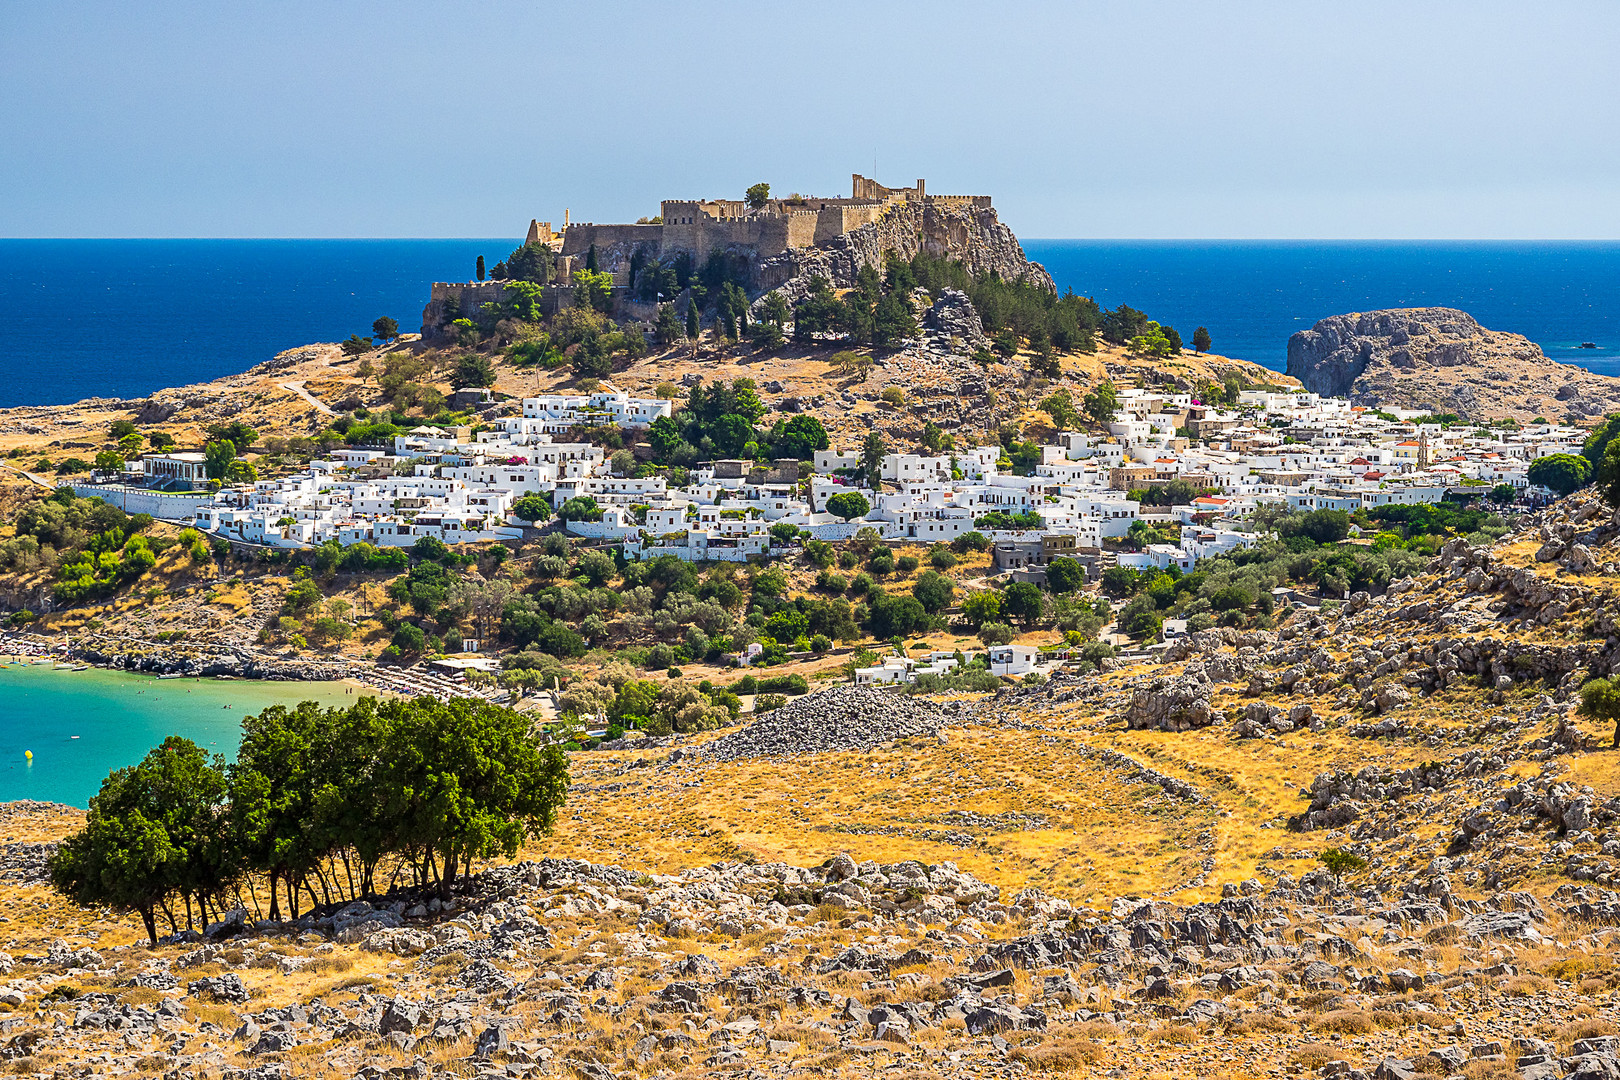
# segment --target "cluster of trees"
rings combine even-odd
[[[1560,453],[1541,457],[1532,462],[1527,471],[1527,478],[1530,483],[1545,486],[1561,496],[1567,495],[1584,486],[1594,478],[1594,468],[1586,456]],[[1620,467],[1620,458],[1616,458],[1616,464]]]
[[[801,343],[814,343],[835,339],[884,349],[897,347],[902,340],[916,336],[918,329],[911,307],[910,292],[915,285],[906,263],[891,258],[884,276],[868,265],[858,272],[854,287],[840,299],[826,278],[818,276],[811,278],[809,294],[793,308],[794,338]]]
[[[1038,353],[1049,348],[1067,352],[1093,352],[1102,313],[1095,301],[1068,292],[1060,296],[1034,284],[1006,281],[992,273],[971,274],[962,262],[919,253],[908,262],[912,281],[936,296],[948,287],[968,294],[986,331],[997,339],[997,350],[1011,356],[1021,340]]]
[[[691,565],[669,555],[643,563],[628,563],[600,551],[576,551],[561,534],[548,536],[531,568],[533,590],[508,598],[499,613],[499,634],[513,646],[564,659],[582,656],[591,645],[652,641],[641,661],[653,669],[736,649],[758,638],[745,631],[736,639],[739,613],[758,579],[769,581],[768,572],[743,573],[728,563],[699,574]]]
[[[559,697],[559,722],[564,729],[605,722],[609,739],[618,737],[627,729],[639,729],[652,736],[705,731],[735,723],[742,705],[737,693],[726,687],[716,687],[707,680],[697,686],[665,680],[661,683],[639,678],[629,666],[611,663],[590,679],[573,682]],[[795,676],[799,694],[806,690],[802,677]],[[750,694],[758,689],[757,680],[751,688],[741,690]]]
[[[556,269],[556,257],[546,245],[538,243],[525,244],[513,251],[506,259],[497,261],[490,271],[490,276],[493,280],[530,282],[542,287],[554,280]]]
[[[887,639],[943,628],[956,589],[940,571],[956,563],[950,549],[940,544],[929,554],[934,567],[895,589],[881,583],[893,574],[914,574],[921,562],[915,554],[896,555],[868,528],[840,554],[820,540],[804,543],[804,560],[820,570],[814,592],[792,596],[788,573],[780,566],[756,567],[722,563],[702,571],[670,555],[635,564],[597,550],[573,550],[564,536],[548,536],[531,570],[535,587],[507,598],[499,616],[499,634],[523,655],[544,656],[563,661],[581,656],[594,647],[617,647],[619,658],[636,667],[657,670],[694,660],[715,660],[757,643],[763,650],[756,662],[765,666],[786,662],[789,652],[824,652],[835,641],[854,640],[864,633]],[[797,530],[784,525],[776,541],[799,543]],[[835,562],[855,573],[849,577],[832,569]]]
[[[398,339],[400,331],[398,320],[388,316],[381,316],[372,323],[372,337],[363,337],[358,334],[353,334],[340,344],[341,350],[347,356],[352,357],[359,356],[373,349],[379,343],[385,344]],[[482,267],[482,256],[479,260],[480,272]],[[482,272],[478,280],[482,280]]]
[[[660,417],[651,424],[647,437],[656,463],[688,467],[703,458],[720,457],[763,459],[790,457],[803,461],[829,446],[829,438],[819,418],[803,413],[779,421],[767,432],[754,427],[767,412],[752,379],[742,378],[728,385],[722,380],[693,384],[683,408],[670,417]]]
[[[1103,339],[1113,345],[1130,347],[1132,351],[1142,355],[1168,356],[1180,351],[1183,341],[1174,328],[1149,320],[1145,313],[1122,303],[1116,308],[1100,314],[1099,330]]]
[[[177,931],[177,902],[183,902],[186,927],[249,901],[258,907],[260,886],[268,890],[269,918],[279,918],[283,893],[291,917],[297,918],[304,897],[318,907],[391,890],[401,882],[448,891],[475,860],[515,855],[525,840],[550,831],[568,789],[567,759],[558,746],[542,744],[523,714],[474,699],[391,701],[364,698],[349,708],[322,709],[310,701],[289,709],[278,705],[245,720],[237,760],[229,766],[186,739],[172,736],[135,766],[113,772],[90,803],[84,828],[66,839],[49,862],[54,889],[77,904],[137,912],[155,946],[159,914]]]
[[[1429,553],[1396,544],[1372,546],[1341,544],[1351,525],[1351,514],[1330,510],[1301,513],[1263,508],[1261,524],[1273,526],[1280,535],[1249,548],[1207,559],[1189,574],[1177,569],[1142,571],[1116,566],[1104,572],[1100,583],[1105,593],[1126,602],[1117,615],[1121,632],[1149,639],[1159,634],[1164,618],[1186,618],[1190,632],[1215,626],[1268,627],[1274,607],[1273,588],[1293,584],[1314,586],[1329,594],[1378,587],[1422,570]]]
[[[67,604],[109,595],[155,566],[158,552],[144,534],[155,521],[149,514],[129,515],[97,498],[80,498],[71,487],[61,487],[44,499],[24,506],[16,518],[16,536],[0,545],[0,564],[16,569],[29,569],[42,564],[56,566],[55,600]]]
[[[1390,547],[1398,541],[1400,546],[1431,556],[1437,552],[1444,539],[1450,536],[1465,536],[1474,546],[1488,546],[1505,534],[1509,527],[1499,514],[1470,505],[1442,502],[1437,504],[1393,505],[1360,510],[1350,520],[1365,531],[1375,528],[1374,546]]]
[[[1014,582],[998,590],[982,590],[968,595],[961,604],[961,618],[986,645],[1006,644],[1018,634],[1015,625],[1027,630],[1047,625],[1063,631],[1070,644],[1078,645],[1094,639],[1109,619],[1111,610],[1107,599],[1091,600],[1077,592],[1085,579],[1084,570],[1076,560],[1062,557],[1052,560],[1048,570],[1048,592],[1029,582]]]
[[[993,511],[974,520],[975,528],[982,530],[1029,530],[1042,528],[1044,523],[1041,515],[1033,511],[1023,511],[1012,513],[1004,511]]]

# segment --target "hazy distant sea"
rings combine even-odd
[[[416,330],[432,280],[468,280],[480,253],[491,266],[517,244],[505,240],[0,240],[0,290],[7,308],[0,320],[0,406],[70,402],[91,396],[142,396],[157,389],[237,373],[291,346],[367,332],[378,315],[393,315],[405,330]],[[1440,305],[1463,307],[1489,327],[1526,334],[1555,358],[1620,375],[1620,243],[1471,243],[1112,241],[1028,240],[1026,254],[1048,265],[1058,284],[1112,307],[1124,301],[1177,328],[1189,343],[1194,326],[1209,327],[1216,351],[1282,369],[1288,335],[1328,315],[1391,306]],[[1598,350],[1577,350],[1581,341],[1597,342]]]

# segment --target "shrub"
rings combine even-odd
[[[979,639],[987,646],[1008,644],[1016,637],[1016,632],[1011,625],[1004,623],[985,623],[978,631]]]
[[[965,553],[969,551],[983,552],[990,548],[990,540],[978,531],[970,531],[952,540],[951,549],[958,553]]]
[[[757,680],[757,692],[778,692],[794,695],[802,695],[808,693],[808,684],[802,675],[796,674],[792,674],[765,678]]]
[[[760,694],[755,699],[753,711],[757,714],[768,712],[780,707],[786,703],[786,696],[779,694]]]

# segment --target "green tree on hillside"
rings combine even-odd
[[[761,182],[749,186],[745,192],[745,199],[747,204],[751,209],[758,210],[766,205],[770,197],[770,187],[768,183]]]
[[[695,300],[690,300],[685,319],[685,333],[688,340],[695,341],[698,337],[700,332],[699,313]]]
[[[1611,413],[1606,416],[1604,422],[1590,431],[1583,443],[1582,454],[1592,469],[1596,469],[1609,446],[1620,433],[1620,413]]]
[[[234,443],[227,439],[220,439],[205,444],[205,473],[211,479],[225,480],[230,464],[236,459],[237,453]]]
[[[909,303],[896,293],[888,293],[876,302],[871,324],[871,341],[878,348],[898,348],[903,340],[915,337],[919,331]]]
[[[922,574],[913,585],[912,593],[928,614],[937,614],[950,605],[954,596],[954,584],[950,578],[932,569]]]
[[[377,340],[386,342],[399,338],[399,324],[393,317],[383,316],[375,320],[372,325],[373,334]]]
[[[497,280],[522,280],[544,285],[550,282],[552,270],[552,253],[545,245],[538,243],[522,245],[504,260],[495,264],[491,276]]]
[[[1587,482],[1590,466],[1583,456],[1559,453],[1536,459],[1527,470],[1527,478],[1531,483],[1545,486],[1561,496],[1569,494]]]
[[[1044,601],[1040,588],[1028,582],[1014,582],[1003,591],[1003,610],[1010,616],[1017,618],[1027,627],[1032,625],[1041,617]]]
[[[1620,681],[1612,681],[1606,677],[1587,681],[1580,689],[1580,701],[1577,711],[1581,717],[1606,724],[1614,723],[1613,747],[1620,748]]]
[[[480,282],[485,281],[485,261],[484,256],[480,254],[476,257],[475,274],[476,280]]]
[[[853,491],[837,493],[829,497],[826,503],[826,511],[840,517],[847,521],[859,517],[863,517],[870,512],[870,504],[861,493]]]
[[[1083,410],[1096,423],[1105,424],[1112,420],[1119,408],[1119,402],[1117,390],[1111,380],[1105,379],[1083,398]]]
[[[522,520],[531,522],[549,519],[553,513],[550,501],[542,494],[528,492],[513,502],[512,515]]]
[[[489,357],[469,352],[457,358],[452,371],[452,382],[457,388],[470,387],[488,387],[494,385],[496,378],[496,372],[493,362]]]
[[[1073,592],[1083,587],[1086,580],[1085,569],[1079,561],[1068,557],[1061,556],[1053,559],[1047,564],[1046,577],[1048,586],[1052,592],[1061,594]]]
[[[1060,431],[1071,429],[1079,423],[1080,415],[1074,405],[1071,393],[1067,387],[1060,387],[1040,403],[1040,408],[1050,416],[1054,424]]]
[[[341,349],[345,356],[353,357],[361,355],[371,350],[373,346],[373,341],[370,337],[363,338],[357,335],[352,335],[341,344]]]
[[[774,452],[777,456],[792,457],[802,460],[810,460],[816,451],[828,449],[829,438],[821,421],[813,415],[799,414],[786,421],[782,426],[779,434],[772,432]]]
[[[859,480],[874,491],[881,491],[882,462],[889,452],[886,442],[877,431],[872,431],[865,438],[862,445],[861,456],[857,471]]]
[[[157,943],[156,914],[162,909],[174,926],[166,901],[175,894],[203,899],[206,919],[206,899],[220,893],[234,876],[234,863],[227,839],[224,815],[225,777],[221,758],[212,759],[192,741],[172,735],[134,766],[111,773],[89,804],[84,828],[65,839],[48,863],[53,888],[77,904],[139,913],[153,948]]]
[[[672,305],[666,304],[659,306],[654,328],[655,338],[659,345],[667,347],[676,343],[682,334],[681,324],[673,312]]]
[[[1204,326],[1198,326],[1193,333],[1193,346],[1196,353],[1200,354],[1208,352],[1212,345],[1210,333]]]
[[[969,593],[962,603],[963,618],[975,629],[984,625],[999,622],[1002,612],[1002,595],[990,589]]]

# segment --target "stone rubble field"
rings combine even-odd
[[[1194,1067],[1229,1075],[1448,1076],[1603,1077],[1620,1075],[1612,1006],[1594,1004],[1594,984],[1612,990],[1613,963],[1547,962],[1554,952],[1590,961],[1612,952],[1620,894],[1567,887],[1553,904],[1511,891],[1472,901],[1409,889],[1397,895],[1341,890],[1326,872],[1225,886],[1219,899],[1187,905],[1119,898],[1109,911],[1082,910],[1031,888],[1012,896],[949,865],[859,863],[842,852],[819,867],[725,864],[651,877],[608,866],[556,859],[499,868],[478,876],[468,897],[420,905],[355,905],[277,925],[238,917],[150,952],[141,947],[75,948],[58,939],[39,955],[6,955],[0,1054],[13,1072],[82,1076],[128,1074],[266,1079],[279,1076],[466,1077],[701,1075],[1022,1075],[1056,1069],[1120,1076]]]

